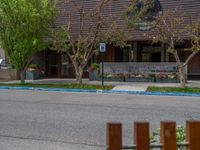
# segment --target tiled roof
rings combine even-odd
[[[71,18],[71,23],[72,27],[71,30],[71,34],[75,36],[79,34],[79,22],[80,18],[78,13],[77,8],[81,6],[80,4],[84,1],[84,6],[86,13],[92,10],[95,6],[100,0],[70,0],[74,2],[72,3],[66,3],[67,0],[58,0],[58,6],[60,14],[59,15],[56,20],[56,24],[67,25],[67,21]],[[125,21],[123,20],[125,13],[126,15],[126,10],[130,3],[130,0],[112,0],[105,6],[104,11],[105,9],[104,14],[108,19],[108,21],[112,22],[113,20],[117,22],[118,27],[124,30],[129,35],[129,39],[134,40],[142,40],[147,38],[144,35],[145,31],[130,31],[125,24]],[[175,9],[178,6],[180,6],[179,13],[184,14],[185,23],[188,24],[193,21],[197,19],[200,19],[200,0],[160,0],[163,10]],[[71,12],[71,14],[69,17],[69,12]],[[88,20],[85,22],[89,22]]]

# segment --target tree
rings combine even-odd
[[[191,48],[187,49],[188,50],[192,52],[190,56],[187,59],[184,64],[185,65],[187,65],[190,60],[199,52],[200,52],[200,18],[199,20],[193,21],[186,29],[186,31],[191,38],[191,46],[192,44]]]
[[[150,32],[148,35],[152,36],[154,42],[160,42],[164,43],[167,47],[167,51],[173,55],[178,65],[178,70],[179,78],[181,85],[181,87],[186,87],[186,76],[184,70],[184,68],[193,57],[200,51],[200,46],[199,48],[200,42],[200,36],[199,31],[200,26],[199,21],[194,22],[190,25],[184,25],[184,16],[178,15],[177,10],[172,10],[164,11],[162,15],[156,16],[156,23],[154,27]],[[184,62],[181,61],[179,52],[178,51],[174,46],[178,43],[184,42],[184,37],[190,37],[191,39],[191,43],[192,47],[185,50],[191,51],[191,53],[188,57]]]
[[[87,64],[90,59],[94,56],[98,54],[99,48],[99,43],[102,42],[111,43],[121,47],[126,45],[126,37],[124,33],[118,28],[116,23],[114,22],[110,24],[106,23],[108,18],[105,18],[103,14],[104,7],[108,4],[110,0],[99,0],[93,10],[88,10],[84,7],[87,2],[83,0],[82,3],[80,1],[77,5],[73,0],[67,2],[73,11],[75,10],[79,17],[79,23],[76,19],[76,23],[79,24],[79,31],[78,35],[73,35],[72,31],[73,26],[72,17],[71,19],[72,13],[69,9],[68,14],[67,12],[68,19],[65,26],[56,26],[51,29],[50,40],[52,44],[52,49],[63,52],[66,52],[72,63],[73,64],[76,76],[76,80],[80,83],[82,83],[82,79],[83,71]]]
[[[200,26],[199,20],[194,22],[189,25],[184,25],[184,19],[183,15],[180,15],[177,10],[180,8],[178,7],[174,10],[172,10],[162,11],[162,8],[158,0],[132,0],[130,5],[127,10],[127,22],[129,27],[133,29],[143,29],[147,30],[147,34],[148,38],[152,39],[154,44],[160,42],[166,45],[167,47],[167,52],[172,53],[178,65],[178,71],[180,82],[182,87],[186,87],[186,76],[184,70],[184,68],[193,57],[200,51],[199,48],[200,38],[199,40]],[[191,43],[192,47],[185,50],[191,51],[191,53],[185,61],[186,62],[181,62],[180,56],[178,50],[174,46],[178,43],[184,42],[184,37],[190,37],[191,39]]]
[[[130,28],[135,29],[140,29],[144,28],[144,30],[150,29],[154,23],[156,15],[157,16],[162,9],[160,2],[157,0],[131,0],[131,2],[127,10],[127,24]]]
[[[38,51],[45,49],[45,37],[48,30],[47,29],[54,16],[54,7],[51,7],[49,0],[1,0],[0,7],[0,45],[4,50],[8,57],[11,64],[20,72],[21,82],[24,83],[25,81],[25,72],[28,65],[32,59],[33,54]]]

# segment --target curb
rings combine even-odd
[[[112,91],[112,93],[124,94],[128,94],[143,95],[150,95],[154,96],[152,95],[157,96],[187,96],[196,97],[200,97],[200,94],[196,93],[191,93],[177,92],[150,92],[136,91]]]
[[[36,91],[48,91],[63,92],[80,92],[87,93],[85,92],[93,93],[97,93],[97,90],[92,90],[86,89],[82,90],[84,89],[72,89],[56,88],[42,88],[28,87],[29,86],[25,87],[22,87],[18,86],[14,87],[8,86],[0,86],[0,90],[21,90]]]
[[[197,94],[193,93],[175,92],[152,92],[134,91],[129,91],[111,90],[99,90],[81,89],[73,89],[55,88],[40,88],[28,87],[24,87],[16,86],[18,87],[4,86],[0,86],[0,90],[23,90],[34,91],[38,91],[61,92],[67,92],[84,93],[94,93],[111,94],[127,94],[142,95],[146,95],[163,96],[187,96],[196,97],[200,97],[200,94],[196,93]]]

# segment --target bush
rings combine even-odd
[[[35,64],[31,64],[27,67],[30,69],[36,69],[34,70],[38,69],[38,66]]]
[[[183,142],[185,142],[186,138],[185,129],[184,127],[179,125],[176,130],[176,140],[178,143]],[[159,143],[160,137],[160,128],[157,128],[156,131],[153,132],[150,138],[150,142],[153,143]]]
[[[100,68],[100,64],[94,63],[93,62],[91,66],[93,70],[99,70]]]

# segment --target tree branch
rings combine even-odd
[[[189,56],[183,65],[184,66],[186,66],[189,62],[198,52],[199,51],[193,51]]]

